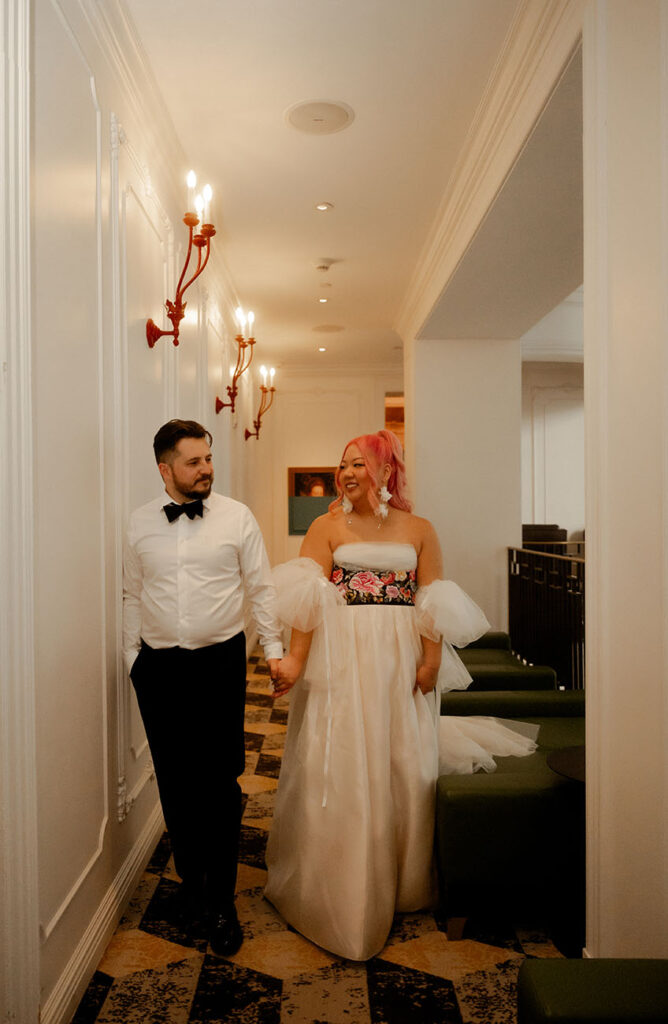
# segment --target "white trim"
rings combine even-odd
[[[161,806],[157,803],[140,836],[114,879],[109,886],[96,912],[41,1011],[40,1024],[59,1024],[70,1019],[78,1004],[117,925],[121,910],[134,891],[164,828]]]
[[[439,299],[527,142],[540,115],[548,102],[580,40],[584,0],[521,0],[509,31],[503,51],[491,76],[473,121],[466,141],[447,186],[432,231],[423,249],[397,319],[396,331],[404,339],[418,337],[423,324]]]
[[[586,590],[586,668],[588,711],[586,722],[587,772],[586,828],[587,840],[586,869],[586,948],[590,956],[599,956],[601,931],[601,850],[598,827],[601,815],[601,766],[602,722],[606,701],[604,690],[609,661],[605,644],[601,642],[603,625],[608,619],[608,589],[605,585],[606,553],[608,549],[607,518],[601,515],[600,496],[608,494],[608,354],[607,350],[609,297],[608,290],[609,271],[607,157],[607,47],[605,13],[597,0],[587,7],[583,30],[583,164],[584,186],[584,319],[585,468],[585,513],[588,579],[599,582]]]
[[[0,180],[3,184],[0,205],[0,314],[3,323],[0,338],[0,558],[0,649],[2,660],[0,675],[0,803],[4,817],[0,834],[1,894],[0,937],[0,1020],[33,1023],[39,1014],[40,980],[39,976],[37,822],[33,582],[34,534],[31,332],[30,163],[31,102],[30,87],[31,3],[27,0],[6,0],[0,16],[3,62],[1,83],[4,129],[0,137]]]
[[[662,408],[663,414],[663,509],[664,513],[663,532],[663,575],[664,587],[663,606],[668,609],[668,352],[664,344],[662,352],[662,372],[663,392]],[[663,131],[661,145],[661,254],[662,276],[665,282],[668,271],[668,132]],[[661,70],[660,87],[661,123],[666,126],[668,115],[668,7],[664,2],[660,7],[660,26]],[[668,878],[668,814],[664,813],[661,820],[663,843],[666,858],[663,873]],[[664,339],[668,328],[668,291],[663,288],[662,327]],[[662,678],[668,681],[668,644],[664,636]],[[668,699],[664,696],[663,707],[664,735],[668,735]],[[665,761],[664,793],[668,793],[668,757]],[[668,917],[668,893],[667,889],[664,918]]]

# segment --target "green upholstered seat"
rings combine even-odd
[[[665,1024],[668,1020],[668,959],[611,959],[556,960],[528,959],[521,964],[518,981],[518,1024]]]
[[[565,935],[569,951],[579,952],[583,940],[584,874],[584,785],[555,773],[546,762],[551,750],[585,743],[584,693],[580,691],[502,691],[472,692],[467,690],[442,695],[441,714],[490,716],[539,723],[538,751],[524,758],[497,758],[496,772],[470,775],[443,775],[438,779],[436,801],[436,856],[441,914],[448,919],[448,935],[452,918],[463,918],[494,903],[537,912]]]
[[[489,649],[500,649],[510,651],[511,649],[509,633],[498,631],[490,631],[468,645],[466,649],[469,651],[480,648]]]
[[[478,648],[469,646],[458,652],[473,680],[468,690],[497,690],[520,689],[532,690],[545,689],[556,689],[557,679],[555,671],[547,666],[525,665],[507,649],[495,648]]]

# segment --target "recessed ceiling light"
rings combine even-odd
[[[324,352],[326,351],[326,347],[321,346],[321,347],[318,348],[319,353],[320,352]]]
[[[323,297],[324,298],[320,298],[319,301],[321,303],[325,303],[329,300],[328,299]]]
[[[287,110],[285,116],[291,125],[301,131],[313,134],[324,134],[337,132],[346,128],[354,119],[354,111],[346,104],[342,102],[322,101],[311,101],[297,104]]]
[[[316,209],[321,212],[325,212],[334,208],[334,204],[327,202],[321,202],[316,205]]]

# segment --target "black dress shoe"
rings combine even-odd
[[[222,913],[214,914],[209,939],[212,951],[218,956],[230,956],[237,952],[243,943],[243,934],[237,916],[236,911],[233,907],[231,910]]]

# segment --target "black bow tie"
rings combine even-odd
[[[170,523],[177,519],[181,515],[185,513],[191,520],[198,516],[203,517],[203,504],[201,498],[188,503],[178,504],[173,502],[163,506],[164,511]]]

